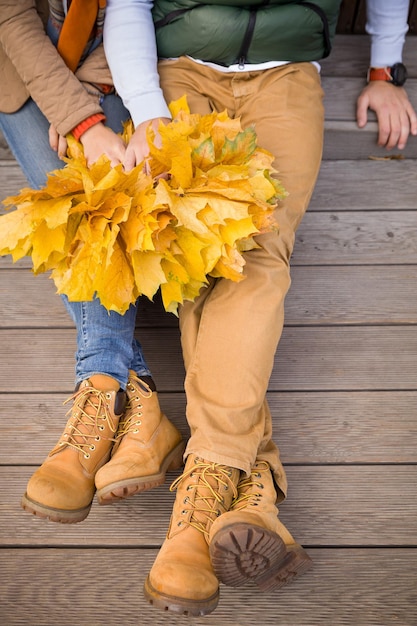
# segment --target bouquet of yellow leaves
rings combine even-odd
[[[0,255],[12,254],[14,261],[28,255],[32,257],[34,274],[50,271],[59,294],[66,294],[71,301],[88,301],[97,296],[106,308],[123,314],[142,294],[151,299],[160,287],[165,310],[177,313],[178,304],[195,298],[210,276],[240,281],[243,277],[244,251],[256,247],[253,235],[278,228],[272,216],[278,199],[286,195],[279,182],[272,178],[272,155],[256,145],[254,129],[242,130],[239,120],[230,119],[225,112],[200,116],[190,113],[185,99],[171,103],[172,122],[159,127],[161,146],[154,145],[155,133],[149,128],[147,137],[150,148],[146,174],[142,163],[129,172],[124,171],[121,164],[113,168],[104,156],[88,168],[80,145],[69,135],[69,157],[64,168],[50,173],[46,185],[42,190],[23,189],[19,195],[3,200],[4,205],[17,210],[0,217]],[[123,136],[126,143],[134,130],[131,123],[125,127]]]

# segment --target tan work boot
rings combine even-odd
[[[138,492],[150,489],[164,483],[166,472],[182,467],[185,444],[180,433],[161,411],[156,393],[131,370],[126,390],[128,401],[125,414],[119,425],[111,460],[97,472],[95,480],[97,489],[97,497],[100,504],[109,504],[115,501],[129,497]]]
[[[250,477],[241,479],[238,486],[238,496],[233,502],[229,511],[216,520],[211,527],[210,536],[210,554],[214,570],[219,580],[229,586],[239,586],[250,580],[256,583],[262,591],[270,591],[281,587],[306,571],[311,567],[312,561],[304,549],[294,539],[277,517],[278,513],[276,506],[276,492],[269,464],[263,461],[257,461],[253,468]]]
[[[125,393],[121,391],[100,391],[93,386],[89,380],[84,380],[69,401],[73,399],[70,417],[61,438],[38,470],[33,474],[28,483],[26,492],[21,501],[22,507],[29,512],[56,522],[67,523],[79,522],[86,518],[89,512],[95,491],[94,477],[96,472],[109,458],[119,420],[125,405]]]
[[[167,536],[145,582],[144,593],[149,602],[159,608],[188,616],[201,616],[212,612],[217,606],[219,595],[219,584],[211,564],[208,545],[208,536],[212,522],[229,508],[233,498],[237,493],[236,487],[240,474],[239,470],[209,462],[190,454],[187,460],[184,472],[171,486],[171,490],[178,489]]]

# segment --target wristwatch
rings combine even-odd
[[[380,80],[389,82],[396,86],[403,86],[407,79],[407,69],[403,63],[397,63],[390,67],[376,68],[369,68],[367,78],[368,82]]]

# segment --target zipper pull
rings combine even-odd
[[[245,66],[245,57],[241,56],[238,63],[238,67],[240,70],[244,70]]]

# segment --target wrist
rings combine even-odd
[[[106,118],[104,114],[98,113],[87,118],[80,123],[75,127],[71,131],[75,139],[79,141],[84,133],[92,127],[97,124],[105,121]]]
[[[380,67],[370,67],[368,71],[367,78],[368,83],[376,81],[381,81],[390,83],[396,86],[403,86],[407,79],[407,71],[405,66],[401,63],[396,63],[392,66]]]

